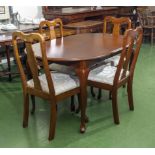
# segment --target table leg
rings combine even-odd
[[[85,61],[81,62],[80,63],[76,70],[78,76],[80,81],[80,92],[81,90],[80,94],[81,92],[80,97],[80,103],[81,115],[81,119],[80,132],[83,133],[85,132],[86,128],[85,123],[88,118],[86,115],[87,98],[87,81],[89,70]]]

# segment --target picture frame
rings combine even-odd
[[[9,6],[0,6],[0,20],[6,20],[10,18]]]
[[[5,6],[0,6],[0,14],[5,14]]]

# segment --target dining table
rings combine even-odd
[[[20,24],[18,25],[16,30],[1,30],[0,28],[0,48],[3,47],[5,48],[4,52],[6,56],[7,62],[7,71],[0,71],[0,77],[3,76],[4,76],[8,75],[9,77],[9,81],[13,80],[12,79],[12,75],[13,73],[11,71],[10,52],[11,54],[10,50],[12,46],[12,33],[16,31],[21,31],[25,33],[37,32],[36,31],[38,30],[39,26],[38,24]],[[1,61],[1,55],[0,57],[0,63]]]
[[[86,130],[86,124],[85,124],[88,118],[86,114],[87,100],[87,80],[90,69],[91,71],[91,66],[98,66],[95,64],[99,64],[99,62],[103,60],[113,56],[117,54],[122,50],[123,37],[122,35],[116,36],[111,35],[113,34],[99,33],[82,33],[84,34],[79,34],[66,37],[59,38],[47,41],[45,45],[47,58],[49,62],[62,63],[70,64],[74,66],[75,70],[80,82],[80,88],[81,94],[80,103],[81,117],[80,130],[83,134]],[[38,59],[42,59],[41,51],[40,48],[39,43],[35,43],[37,44],[33,44],[34,53],[35,55]]]

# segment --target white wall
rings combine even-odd
[[[13,6],[13,12],[18,12],[22,18],[39,18],[43,17],[42,10],[41,6]]]

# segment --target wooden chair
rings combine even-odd
[[[129,108],[130,110],[134,110],[133,98],[132,87],[135,67],[139,53],[142,42],[142,37],[143,33],[141,27],[139,27],[133,30],[132,29],[126,30],[123,41],[122,48],[123,48],[121,54],[119,62],[117,66],[105,65],[99,67],[95,69],[90,71],[88,78],[88,85],[102,89],[108,90],[112,92],[112,105],[114,122],[115,124],[119,124],[119,118],[117,100],[117,94],[118,90],[122,85],[127,84],[128,100],[129,104]]]
[[[122,26],[125,29],[130,29],[131,27],[131,22],[130,18],[126,17],[122,17],[118,18],[111,16],[107,16],[104,18],[103,33],[112,33],[112,35],[117,36],[121,34],[123,34],[122,30]],[[105,60],[104,59],[104,63],[111,63],[111,65],[116,66],[117,66],[120,58],[120,55],[115,55],[117,56],[114,56]],[[99,89],[98,96],[97,98],[100,99],[101,97],[101,89]],[[91,87],[91,93],[94,98],[95,96],[95,94],[93,90],[93,87]],[[112,31],[109,32],[109,26],[108,24],[112,25]],[[109,95],[109,98],[111,98],[111,92]],[[101,63],[103,63],[102,61]]]
[[[59,37],[63,37],[64,36],[63,33],[64,35],[63,30],[63,24],[61,19],[59,18],[57,18],[51,21],[46,20],[41,22],[39,26],[39,32],[45,39],[46,40],[50,40],[55,39],[57,38],[56,33],[56,27],[57,29],[59,28],[60,33]],[[50,66],[51,69],[57,71],[66,73],[70,73],[75,75],[75,72],[73,67],[69,66],[69,67],[63,64],[60,64],[52,63]]]
[[[44,37],[37,33],[27,34],[22,33],[24,32],[14,32],[13,35],[13,40],[14,54],[16,59],[20,74],[22,82],[23,93],[24,101],[23,125],[24,128],[28,126],[29,108],[29,96],[32,95],[40,97],[49,101],[50,105],[50,112],[51,110],[50,119],[49,138],[47,139],[52,140],[54,137],[55,133],[56,121],[56,117],[57,113],[56,106],[58,102],[59,101],[67,97],[75,95],[80,93],[79,81],[77,77],[66,74],[53,72],[50,71],[47,59],[46,53],[45,42]],[[27,54],[27,61],[30,71],[32,75],[32,79],[28,80],[24,72],[23,66],[22,66],[19,53],[17,41],[17,38],[22,40],[25,42]],[[35,58],[33,49],[32,44],[36,41],[40,44],[40,48],[42,55],[42,60],[44,74],[38,75],[38,66],[36,58]]]
[[[62,23],[61,19],[58,18],[52,21],[45,20],[40,22],[39,27],[39,33],[43,36],[46,41],[49,40],[54,39],[56,38],[55,27],[57,26],[58,29],[59,27],[60,37],[63,37],[63,30]],[[33,114],[35,110],[35,96],[31,95],[32,104],[32,108],[31,113]],[[43,65],[42,62],[43,61],[38,60],[37,59],[38,63],[38,73],[41,69]],[[28,77],[30,76],[31,79],[31,76],[32,75],[28,75]]]
[[[45,40],[49,40],[56,39],[57,37],[56,33],[58,33],[55,31],[59,29],[59,37],[63,37],[64,35],[63,24],[61,19],[59,18],[57,18],[51,21],[46,20],[41,22],[39,26],[39,33],[43,35],[45,39]],[[49,65],[49,67],[50,69],[58,72],[70,74],[75,75],[75,72],[74,67],[65,65],[66,64],[64,64],[53,63]],[[75,111],[74,98],[72,95],[71,100],[71,111]],[[34,97],[32,100],[34,101]]]

